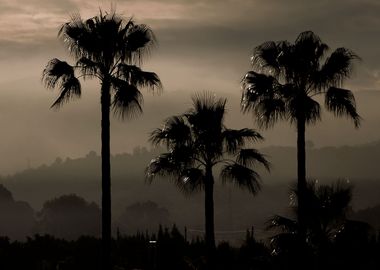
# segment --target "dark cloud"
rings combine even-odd
[[[378,54],[377,46],[380,26],[380,20],[378,16],[380,5],[377,1],[246,1],[180,1],[169,0],[165,1],[146,1],[182,5],[187,12],[182,17],[166,19],[149,19],[145,20],[156,30],[161,45],[160,53],[169,53],[178,52],[177,57],[195,56],[204,53],[211,57],[226,58],[237,53],[247,54],[249,49],[267,40],[280,40],[285,39],[293,41],[301,31],[312,30],[319,34],[332,48],[343,46],[353,49],[364,59],[364,65],[373,68],[378,68],[377,58]],[[240,50],[245,50],[245,52],[236,52]]]

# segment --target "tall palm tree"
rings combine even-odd
[[[321,105],[314,98],[323,94],[325,101],[325,107],[337,116],[346,116],[353,120],[355,127],[359,127],[360,117],[357,112],[354,95],[351,91],[342,88],[344,79],[350,77],[354,60],[358,59],[357,55],[349,49],[339,47],[328,56],[326,54],[329,48],[318,36],[310,31],[300,33],[293,44],[286,41],[272,41],[266,42],[256,47],[251,58],[253,70],[248,72],[242,80],[243,92],[241,103],[244,112],[252,111],[260,127],[268,128],[280,120],[285,120],[296,126],[297,132],[297,170],[299,197],[298,217],[302,227],[302,216],[304,212],[302,201],[304,200],[303,192],[306,188],[306,164],[305,141],[305,130],[307,125],[314,124],[321,119]]]
[[[224,123],[226,99],[217,99],[209,92],[192,96],[193,106],[188,112],[181,115],[168,118],[161,127],[152,132],[150,140],[155,145],[163,144],[168,148],[169,152],[160,155],[151,161],[147,169],[147,178],[151,181],[157,176],[169,176],[182,191],[189,194],[198,191],[204,190],[205,198],[205,237],[209,257],[215,248],[214,223],[214,202],[213,198],[214,188],[214,178],[213,169],[218,165],[222,166],[220,175],[223,183],[230,181],[239,187],[245,189],[254,194],[260,190],[260,175],[254,170],[255,164],[262,164],[268,171],[270,166],[265,157],[258,150],[251,148],[243,148],[249,143],[255,142],[263,139],[259,133],[251,129],[246,128],[238,130],[225,128]]]
[[[81,95],[81,86],[78,78],[97,78],[101,85],[101,138],[102,148],[101,152],[102,160],[102,237],[103,259],[103,269],[110,269],[111,225],[111,178],[110,155],[110,111],[112,110],[121,117],[131,116],[142,112],[141,104],[142,100],[141,88],[156,90],[161,90],[161,83],[156,73],[143,71],[140,67],[144,56],[149,53],[155,42],[154,34],[148,26],[141,24],[137,24],[132,20],[126,20],[113,12],[109,14],[101,12],[96,16],[83,21],[79,14],[72,16],[71,20],[63,25],[57,35],[62,41],[75,61],[74,66],[58,59],[50,60],[43,72],[43,80],[47,88],[59,88],[60,94],[52,106],[54,108],[58,108],[66,102]]]

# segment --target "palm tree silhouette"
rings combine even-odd
[[[271,238],[271,246],[273,250],[273,254],[290,258],[294,257],[297,262],[302,264],[308,260],[311,262],[310,256],[317,256],[316,263],[323,264],[324,259],[329,251],[329,247],[339,233],[347,222],[347,212],[351,210],[352,192],[353,187],[342,182],[338,181],[331,185],[318,185],[314,182],[308,181],[304,191],[306,194],[304,204],[305,210],[305,215],[303,218],[303,229],[296,219],[289,218],[277,215],[273,217],[269,220],[267,229],[273,230],[278,233]],[[300,194],[298,188],[293,188],[290,197],[291,199],[292,211],[296,217],[298,213],[298,208],[297,199]],[[325,269],[325,266],[320,269]]]
[[[137,24],[132,20],[126,20],[112,12],[110,14],[100,11],[99,15],[83,21],[79,14],[73,15],[70,21],[62,26],[58,35],[77,63],[72,66],[65,62],[58,59],[50,60],[43,72],[43,80],[47,88],[59,88],[60,94],[52,106],[54,108],[58,108],[66,102],[81,95],[81,86],[78,78],[97,78],[101,85],[101,136],[102,148],[101,152],[102,160],[102,237],[103,259],[103,269],[111,269],[110,253],[111,243],[111,179],[110,156],[110,113],[111,109],[121,117],[130,117],[142,112],[141,104],[142,100],[142,95],[139,89],[144,88],[155,90],[161,90],[161,81],[155,73],[141,70],[140,66],[145,55],[149,53],[155,42],[154,34],[148,26],[141,24]]]
[[[260,190],[260,175],[252,168],[257,164],[262,164],[268,171],[270,166],[265,157],[258,151],[252,148],[244,148],[248,143],[263,140],[262,136],[254,130],[245,128],[240,130],[228,129],[224,125],[226,99],[216,99],[209,91],[202,94],[197,94],[192,98],[193,106],[189,111],[181,115],[168,118],[164,123],[163,127],[155,130],[151,133],[151,142],[155,145],[163,144],[168,148],[169,152],[160,155],[151,161],[147,169],[147,177],[150,182],[157,176],[169,176],[184,193],[189,194],[199,191],[204,190],[205,196],[205,236],[209,262],[215,248],[214,223],[214,202],[213,198],[214,184],[213,168],[217,165],[221,165],[221,176],[223,183],[230,181],[239,187],[245,189],[254,194]]]
[[[300,33],[293,45],[287,41],[268,41],[254,48],[252,59],[253,70],[248,72],[242,80],[243,92],[241,103],[243,112],[252,111],[256,120],[260,127],[270,127],[280,120],[285,120],[296,126],[297,132],[297,171],[299,196],[298,217],[301,228],[304,211],[302,200],[304,200],[303,192],[306,188],[306,168],[305,135],[306,125],[313,124],[321,120],[321,106],[314,98],[322,94],[325,99],[325,107],[337,116],[347,116],[353,120],[355,127],[359,127],[360,117],[357,112],[354,94],[349,90],[341,88],[344,80],[352,74],[353,61],[359,59],[356,54],[345,48],[338,48],[326,58],[326,54],[329,48],[317,35],[310,31]]]

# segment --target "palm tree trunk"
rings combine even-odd
[[[297,183],[298,201],[298,214],[297,212],[298,220],[298,225],[299,223],[301,237],[304,238],[306,231],[305,224],[304,219],[305,221],[305,214],[306,208],[305,210],[306,182],[306,161],[305,138],[305,121],[304,117],[299,117],[297,120],[297,175],[298,179]]]
[[[208,165],[206,169],[205,182],[205,229],[205,233],[207,252],[207,259],[208,269],[214,269],[214,263],[215,243],[214,220],[214,203],[213,194],[214,180],[212,172],[212,167]]]
[[[111,100],[110,93],[110,84],[107,80],[103,80],[101,88],[101,141],[102,145],[101,147],[102,169],[102,270],[111,270],[111,178],[110,155],[110,104]]]

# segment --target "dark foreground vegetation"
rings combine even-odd
[[[325,248],[324,253],[316,254],[312,246],[302,248],[290,245],[287,250],[280,252],[274,251],[273,242],[260,242],[256,240],[253,231],[247,231],[246,240],[238,247],[234,247],[226,242],[219,243],[216,250],[216,269],[301,269],[301,265],[306,265],[308,269],[380,269],[380,239],[379,234],[367,230],[363,223],[351,222],[349,228],[338,233],[333,241]],[[205,255],[206,246],[203,240],[199,239],[188,241],[185,236],[174,226],[170,229],[161,227],[156,234],[143,233],[127,236],[118,234],[112,241],[112,260],[114,264],[114,269],[205,269]],[[69,241],[48,236],[35,235],[24,242],[11,242],[7,237],[0,238],[0,269],[27,269],[31,270],[50,269],[100,269],[100,239],[92,237],[83,236],[74,241]]]

